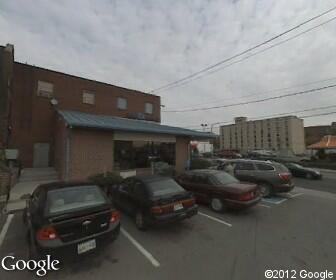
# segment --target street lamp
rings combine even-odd
[[[203,123],[201,125],[202,129],[203,127],[203,132],[205,132],[205,130],[208,125],[209,124]],[[207,143],[203,142],[203,153],[205,153],[205,148],[206,144]]]

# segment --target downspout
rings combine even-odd
[[[71,140],[70,142],[71,134],[71,126],[68,126],[66,131],[67,131],[66,135],[65,152],[65,177],[64,175],[65,181],[67,181],[69,180],[70,160],[70,148]]]

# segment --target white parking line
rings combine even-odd
[[[256,205],[259,205],[257,206],[268,208],[272,208],[270,206],[263,204],[260,203]]]
[[[151,253],[150,253],[139,243],[128,233],[125,229],[121,228],[121,231],[124,236],[129,239],[132,244],[150,261],[154,267],[159,267],[160,265],[160,263],[153,257]]]
[[[290,198],[298,197],[299,196],[303,195],[303,193],[297,193],[295,194],[291,195],[293,194],[288,194]]]
[[[2,245],[6,235],[11,222],[14,216],[14,214],[9,214],[7,217],[6,221],[4,225],[0,234],[0,248]]]
[[[286,199],[288,198],[284,198],[277,200],[279,199],[275,200],[273,199],[263,198],[262,201],[268,203],[272,204],[276,204],[277,205],[282,203],[288,200]]]
[[[198,214],[199,214],[210,219],[218,222],[228,226],[231,227],[232,227],[232,224],[226,222],[220,219],[213,217],[201,212],[198,212]]]

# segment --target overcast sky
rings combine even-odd
[[[9,42],[15,45],[15,58],[19,61],[146,92],[183,77],[253,46],[334,6],[336,1],[296,0],[217,0],[182,1],[163,0],[79,1],[5,0],[0,2],[0,44],[4,45]],[[221,105],[253,100],[318,87],[336,83],[336,20],[284,44],[217,72],[179,87],[158,93],[161,97],[166,110]],[[162,113],[162,123],[181,126],[197,126],[202,123],[211,123],[221,121],[229,121],[238,116],[254,117],[303,110],[321,106],[336,105],[336,88],[318,92],[260,103],[206,111],[182,113]],[[306,25],[275,42],[285,39],[336,16],[336,10],[331,13]],[[335,115],[304,119],[306,125],[329,124],[336,119]],[[274,89],[296,86],[326,79],[330,80],[280,91]],[[336,107],[327,110],[307,112],[297,115],[306,115],[336,111]],[[255,96],[243,97],[251,94]]]

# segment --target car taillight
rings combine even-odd
[[[280,173],[279,176],[283,181],[290,181],[291,177],[291,174],[287,173]]]
[[[38,230],[36,234],[36,238],[39,240],[52,240],[57,238],[57,234],[55,228],[51,226],[46,226],[48,227],[44,227]]]
[[[159,206],[155,206],[151,208],[151,213],[154,214],[159,214],[163,213],[163,209]]]
[[[111,214],[110,223],[113,223],[119,220],[120,219],[120,215],[119,211],[115,210],[113,210]]]
[[[194,205],[195,203],[195,199],[193,198],[185,200],[181,203],[183,203],[183,205],[189,207]]]
[[[239,198],[240,201],[247,201],[253,198],[253,193],[249,192],[250,193],[245,193],[240,195]]]

